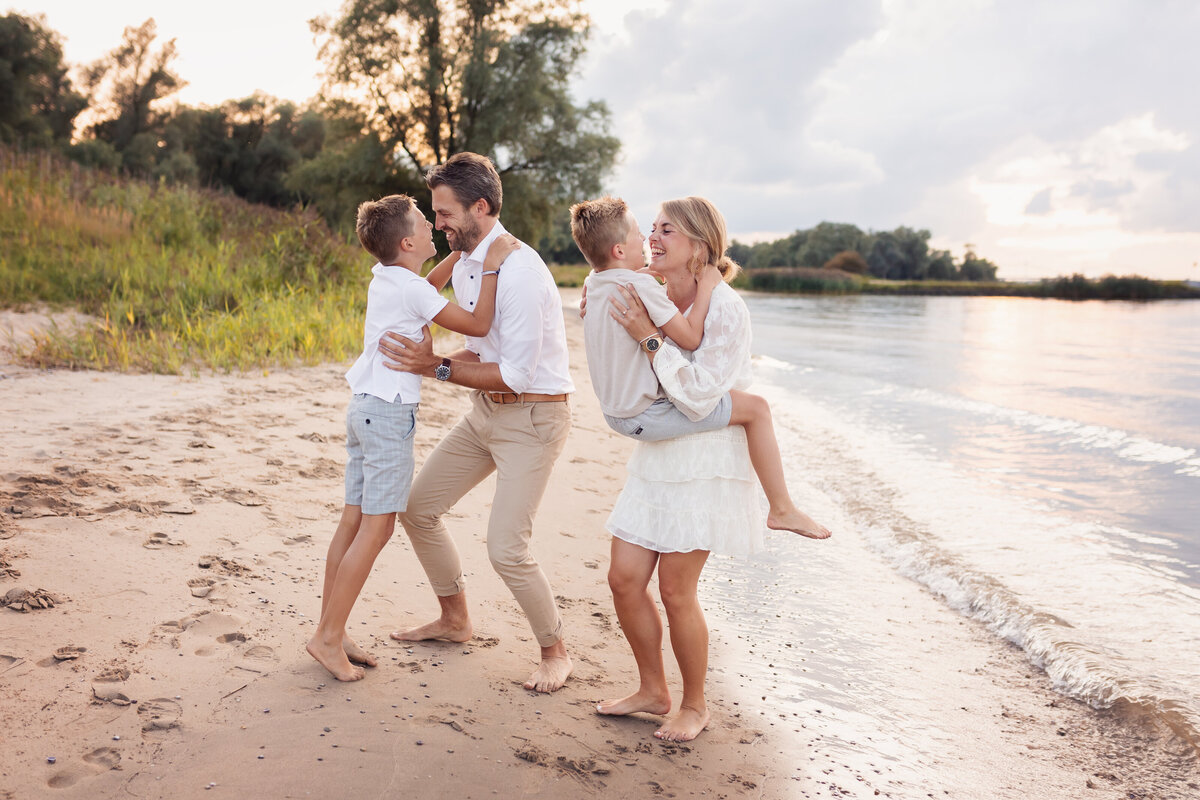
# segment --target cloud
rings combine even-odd
[[[1200,69],[1200,51],[1192,40],[1200,25],[1200,5],[1181,2],[985,0],[854,0],[844,3],[711,0],[673,0],[655,10],[627,15],[625,33],[596,45],[580,88],[583,95],[604,97],[614,112],[614,128],[627,150],[611,186],[645,214],[661,199],[688,193],[706,194],[723,210],[733,232],[786,232],[829,219],[881,230],[902,224],[931,229],[939,246],[972,241],[1004,267],[1005,248],[1029,270],[1056,271],[1065,245],[1088,233],[1097,244],[1079,250],[1077,269],[1105,269],[1116,251],[1128,254],[1142,242],[1188,270],[1195,259],[1193,234],[1200,233],[1200,104],[1187,102]],[[1038,264],[1038,240],[1046,242],[1044,261]]]

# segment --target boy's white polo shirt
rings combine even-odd
[[[389,402],[418,403],[420,399],[421,376],[389,369],[384,364],[384,356],[378,351],[378,343],[385,332],[392,331],[414,341],[423,340],[422,328],[444,309],[448,302],[423,278],[401,266],[387,266],[377,263],[372,269],[373,277],[369,287],[364,333],[364,351],[345,375],[352,392],[369,394]]]

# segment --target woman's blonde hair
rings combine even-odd
[[[666,201],[661,205],[661,212],[690,240],[696,245],[699,252],[687,265],[693,274],[709,263],[714,264],[727,283],[738,275],[741,270],[740,266],[726,255],[728,236],[724,218],[714,205],[705,198],[694,196]]]

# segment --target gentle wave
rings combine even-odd
[[[900,573],[924,585],[959,612],[985,623],[993,632],[1021,648],[1034,664],[1045,671],[1058,691],[1100,709],[1108,709],[1145,718],[1171,734],[1200,757],[1200,709],[1174,697],[1150,679],[1131,677],[1112,668],[1121,657],[1073,639],[1071,623],[1024,603],[999,580],[971,569],[954,556],[916,534],[876,523],[860,529],[868,543],[890,561]]]
[[[1123,431],[1102,426],[1005,407],[983,401],[972,400],[926,389],[915,389],[904,392],[906,398],[934,407],[970,413],[996,420],[1001,420],[1036,432],[1059,435],[1067,443],[1088,449],[1112,450],[1119,458],[1131,461],[1177,466],[1176,473],[1193,477],[1200,477],[1200,460],[1195,449],[1161,443],[1135,436]]]

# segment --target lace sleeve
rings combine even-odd
[[[705,321],[703,341],[690,358],[670,341],[655,354],[654,368],[663,389],[677,407],[690,419],[697,421],[711,413],[721,398],[732,389],[748,386],[750,382],[750,354],[751,334],[748,309],[734,290],[723,284],[714,292],[712,305]]]

